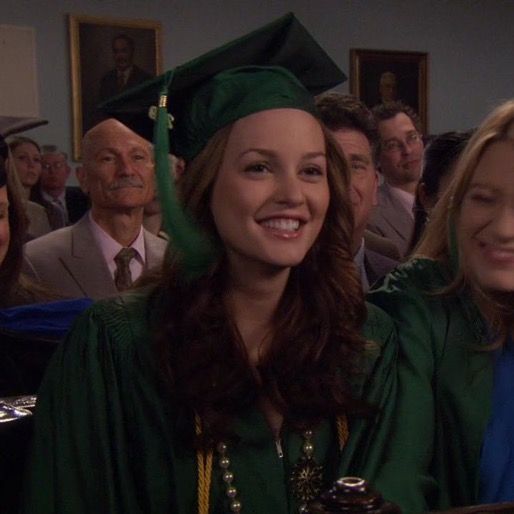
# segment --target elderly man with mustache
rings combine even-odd
[[[145,270],[159,265],[165,252],[166,242],[145,230],[142,225],[144,205],[154,198],[155,182],[153,156],[151,145],[118,121],[110,118],[98,124],[86,133],[83,140],[83,167],[78,170],[77,174],[81,188],[90,198],[91,208],[76,224],[56,231],[27,243],[25,247],[25,271],[60,294],[67,297],[87,297],[98,299],[113,295],[128,288]]]

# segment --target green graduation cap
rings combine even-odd
[[[182,253],[186,270],[192,276],[200,274],[212,260],[213,250],[180,209],[170,176],[168,154],[170,150],[176,155],[189,161],[198,155],[212,136],[220,129],[241,118],[260,111],[277,108],[296,108],[315,114],[313,96],[329,89],[346,80],[346,76],[319,45],[293,14],[290,13],[263,27],[146,82],[103,103],[100,107],[104,113],[117,119],[145,138],[154,141],[157,179],[166,228],[171,235],[174,249]]]

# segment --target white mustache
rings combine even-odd
[[[134,178],[128,177],[127,178],[123,178],[113,183],[109,186],[109,190],[112,191],[129,187],[139,188],[143,188],[143,183],[139,180]]]

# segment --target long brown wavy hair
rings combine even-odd
[[[323,418],[333,418],[337,415],[360,416],[369,413],[368,407],[352,395],[352,381],[360,372],[360,362],[366,341],[359,335],[366,313],[360,280],[353,262],[351,250],[353,216],[349,193],[349,171],[337,145],[325,129],[325,133],[330,201],[326,218],[319,236],[301,264],[292,269],[282,298],[274,315],[272,340],[269,350],[258,366],[258,380],[249,364],[244,345],[233,318],[222,300],[228,285],[226,260],[210,209],[210,198],[231,129],[230,125],[218,131],[199,155],[189,163],[178,185],[185,208],[221,248],[220,256],[206,274],[190,284],[184,281],[179,258],[171,253],[164,262],[160,277],[164,313],[159,317],[156,341],[157,356],[175,407],[189,420],[194,412],[202,418],[205,445],[231,436],[230,422],[237,413],[254,404],[264,394],[284,417],[285,423],[296,429],[313,426]],[[190,423],[184,426],[184,436],[191,438]]]
[[[9,307],[56,299],[59,297],[42,287],[33,283],[21,272],[23,260],[23,245],[26,239],[26,232],[29,224],[22,197],[22,186],[16,173],[12,156],[6,160],[0,155],[0,187],[6,184],[9,203],[8,213],[10,236],[9,246],[4,259],[0,264],[0,308]]]
[[[486,291],[479,286],[467,266],[466,255],[462,252],[459,228],[462,204],[469,188],[480,160],[487,149],[494,143],[500,141],[508,141],[514,144],[514,99],[500,105],[490,113],[470,139],[457,163],[452,181],[432,212],[431,219],[413,256],[427,258],[438,261],[447,267],[453,275],[453,281],[440,293],[450,294],[467,287],[476,304],[495,335],[493,343],[488,347],[491,349],[504,343],[514,330],[514,292]]]
[[[12,159],[6,160],[0,156],[0,187],[6,186],[9,204],[8,213],[10,236],[10,240],[7,252],[3,261],[0,265],[0,307],[9,306],[16,288],[20,274],[23,256],[22,255],[24,238],[28,223],[21,199],[21,187],[13,170],[7,168]]]

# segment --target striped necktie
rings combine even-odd
[[[130,261],[137,256],[137,251],[133,248],[129,247],[127,248],[122,248],[114,259],[116,265],[116,269],[114,275],[114,281],[118,291],[123,291],[129,288],[132,284],[132,277],[130,269]]]

